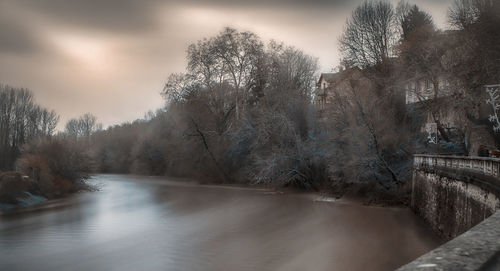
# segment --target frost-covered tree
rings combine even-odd
[[[486,103],[491,105],[493,110],[493,114],[490,115],[488,119],[493,125],[493,130],[496,132],[500,131],[500,121],[498,115],[498,111],[500,108],[500,85],[487,85],[489,86],[485,86],[486,91],[488,94],[490,98],[486,100]]]

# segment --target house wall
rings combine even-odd
[[[435,94],[434,84],[430,80],[422,79],[417,80],[413,80],[406,84],[405,88],[406,104],[410,104],[434,98]],[[441,77],[438,80],[438,97],[446,96],[450,94],[449,90],[450,86],[449,82],[445,78]]]

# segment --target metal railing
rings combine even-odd
[[[500,178],[500,159],[498,158],[479,157],[469,156],[451,156],[435,155],[416,154],[414,157],[414,166],[417,167],[423,166],[434,167],[444,167],[452,169],[461,169],[473,171],[480,173],[487,176],[491,176],[496,178]]]

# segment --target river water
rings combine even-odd
[[[0,270],[392,270],[438,246],[440,242],[421,221],[406,208],[392,208],[370,207],[347,201],[331,201],[312,194],[275,193],[269,190],[205,185],[174,179],[124,175],[96,175],[90,181],[100,191],[79,193],[67,198],[49,202],[37,207],[5,213],[0,216]]]

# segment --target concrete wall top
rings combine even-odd
[[[428,168],[446,170],[450,170],[454,172],[467,172],[482,176],[484,176],[475,179],[482,179],[494,185],[495,187],[500,185],[500,159],[498,158],[467,156],[453,156],[437,155],[415,154],[413,163],[415,168]]]
[[[420,257],[414,261],[398,269],[399,271],[418,270],[500,270],[500,211],[497,212],[482,222],[463,234],[430,252]]]
[[[477,160],[486,161],[499,162],[500,164],[500,158],[487,157],[471,156],[465,156],[445,155],[441,155],[421,154],[414,154],[414,157],[422,157],[435,158],[450,159],[454,159],[473,160]]]

